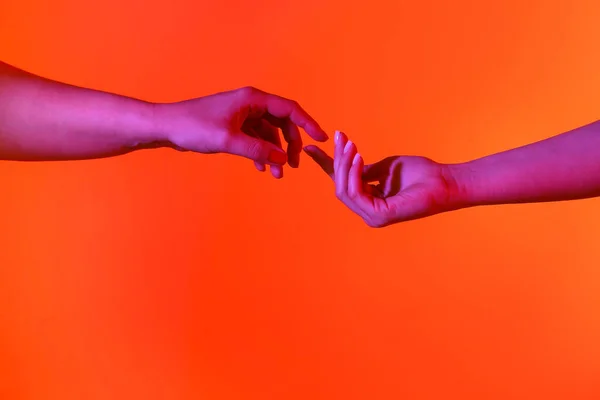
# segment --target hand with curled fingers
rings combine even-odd
[[[195,99],[174,103],[156,105],[155,118],[157,127],[172,147],[182,151],[192,151],[202,153],[227,153],[244,157],[252,160],[259,171],[265,171],[268,164],[274,178],[283,177],[283,166],[287,163],[294,168],[299,167],[299,159],[302,148],[302,139],[299,128],[303,128],[309,136],[318,141],[326,141],[328,137],[318,124],[297,102],[250,87],[215,94]],[[283,150],[279,131],[280,129],[287,144],[287,150]]]
[[[392,156],[370,165],[366,165],[353,142],[342,132],[336,132],[334,140],[335,144],[333,159],[317,146],[307,146],[304,150],[334,181],[337,198],[358,215],[371,227],[383,227],[396,223],[429,216],[448,210],[453,185],[444,165],[424,157],[410,156]]]

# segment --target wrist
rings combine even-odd
[[[138,108],[136,113],[138,130],[137,128],[129,138],[130,146],[134,149],[141,149],[165,147],[170,146],[164,128],[163,108],[163,104],[139,101]]]
[[[105,129],[117,134],[120,145],[133,149],[137,149],[162,140],[160,128],[157,123],[156,110],[156,104],[136,99],[119,96],[111,96],[110,102],[105,102],[105,105],[100,114],[106,124]]]
[[[473,191],[472,189],[474,180],[474,173],[469,163],[459,163],[457,164],[446,164],[442,165],[442,174],[446,184],[448,192],[447,201],[447,208],[449,211],[474,206]]]
[[[159,142],[165,142],[169,140],[166,127],[165,109],[167,105],[166,103],[148,103],[151,110],[151,119],[152,133],[150,136],[152,141]]]

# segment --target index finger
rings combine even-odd
[[[332,158],[326,153],[318,147],[313,145],[309,145],[304,148],[304,150],[321,168],[333,181],[335,179],[334,166],[334,162]]]
[[[323,142],[327,140],[328,136],[315,120],[295,101],[276,95],[261,91],[257,89],[249,89],[253,92],[250,96],[252,107],[262,108],[267,112],[277,118],[287,118],[296,125],[304,129],[309,136],[318,141]]]

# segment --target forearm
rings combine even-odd
[[[0,62],[0,159],[9,160],[64,160],[97,158],[123,154],[140,147],[148,146],[160,140],[155,131],[153,119],[154,106],[150,103],[113,94],[68,85],[41,78],[19,70]]]
[[[458,208],[482,205],[570,200],[600,196],[600,121],[542,141],[461,164],[450,165],[453,188],[452,200],[454,208]]]

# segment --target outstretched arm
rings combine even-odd
[[[302,148],[301,127],[315,140],[326,141],[327,136],[314,119],[294,101],[253,88],[247,87],[174,103],[155,104],[114,94],[72,86],[42,78],[0,62],[0,160],[40,161],[49,160],[76,160],[106,157],[123,154],[137,149],[163,146],[202,153],[227,153],[244,157],[254,161],[256,168],[263,172],[269,164],[272,174],[279,179],[283,173],[282,166],[287,162],[292,167],[297,167]],[[280,130],[288,145],[285,151],[281,145]]]
[[[450,199],[453,207],[464,207],[495,204],[558,201],[587,198],[600,196],[600,121],[570,131],[529,145],[474,160],[470,162],[448,166],[453,187]]]
[[[133,150],[138,146],[148,144],[160,140],[158,133],[155,129],[153,117],[154,108],[151,103],[109,93],[72,86],[42,78],[0,62],[0,159],[29,161],[42,160],[64,160],[97,158],[123,154]]]
[[[335,182],[337,197],[368,224],[374,227],[380,227],[462,208],[484,205],[571,200],[600,196],[600,121],[545,140],[464,163],[456,164],[441,164],[425,157],[409,156],[391,156],[373,164],[365,166],[356,146],[341,132],[336,133],[334,159],[316,146],[307,146],[305,150]]]

